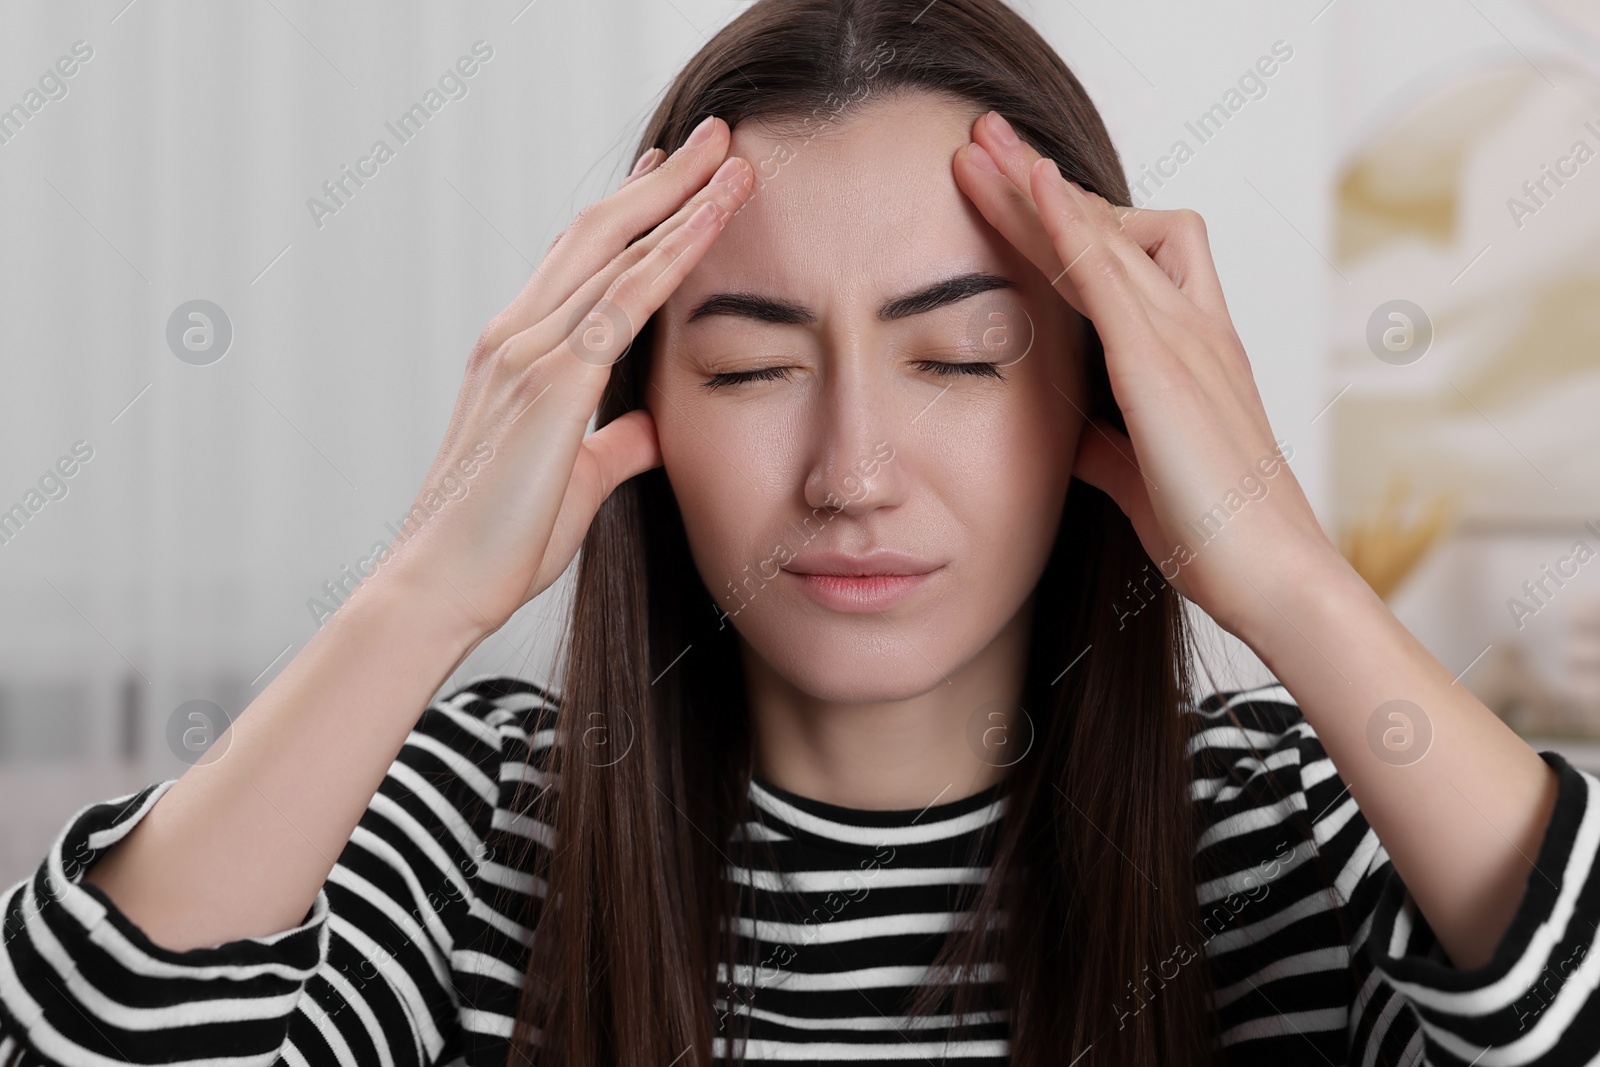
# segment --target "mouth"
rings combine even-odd
[[[787,570],[810,598],[822,606],[843,613],[862,613],[884,611],[903,602],[915,592],[932,581],[942,568],[918,573],[877,573],[855,574],[808,573]]]
[[[803,592],[821,606],[842,613],[880,612],[903,602],[923,586],[928,585],[943,568],[944,563],[907,553],[881,548],[866,553],[818,552],[806,553],[790,561],[782,569],[793,576]]]

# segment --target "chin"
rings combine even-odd
[[[914,676],[904,671],[889,671],[880,663],[853,664],[842,671],[817,670],[815,663],[809,662],[792,669],[783,664],[773,664],[773,668],[799,690],[819,700],[842,704],[868,704],[893,703],[912,699],[942,683],[943,678],[925,663],[921,663],[921,672]]]
[[[818,624],[810,621],[802,628],[742,636],[756,654],[777,674],[797,689],[817,699],[841,703],[881,703],[911,699],[945,683],[960,662],[947,651],[954,635],[949,628],[926,624],[914,626],[898,619],[892,628],[876,617],[871,627]],[[942,632],[940,640],[929,635]]]

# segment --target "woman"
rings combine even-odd
[[[207,759],[175,779],[79,811],[33,878],[10,891],[0,975],[1,1051],[23,1062],[668,1064],[718,1061],[1010,1063],[1547,1063],[1588,1061],[1600,1040],[1592,946],[1599,917],[1597,780],[1519,741],[1400,626],[1324,537],[1270,430],[1195,214],[1131,210],[1115,151],[1082,87],[1036,33],[997,0],[758,0],[705,46],[665,95],[623,188],[582,212],[474,348],[449,430],[410,521],[359,591],[259,696]],[[430,701],[456,663],[564,570],[582,545],[562,694],[517,678],[486,678]],[[1193,701],[1182,597],[1259,652],[1281,685]]]

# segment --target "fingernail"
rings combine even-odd
[[[648,149],[639,157],[628,177],[636,177],[652,169],[656,162],[658,149],[654,147]]]
[[[1001,174],[992,156],[979,144],[972,142],[968,150],[969,159],[978,168],[997,175]]]
[[[686,147],[698,145],[706,141],[711,136],[715,116],[707,116],[694,129],[686,142]]]
[[[1019,138],[1007,120],[996,111],[991,111],[991,128],[1000,142],[1008,146],[1015,146],[1021,143]]]
[[[738,157],[729,157],[719,167],[712,177],[711,184],[715,184],[728,182],[738,170]]]

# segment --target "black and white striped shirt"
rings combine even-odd
[[[531,875],[497,864],[519,837],[550,846],[551,830],[511,811],[512,792],[525,777],[542,786],[555,698],[524,680],[485,677],[432,702],[411,732],[303,923],[277,934],[176,953],[151,943],[81,871],[136,824],[175,779],[84,807],[69,820],[35,874],[4,893],[4,951],[0,953],[0,1064],[204,1064],[208,1067],[465,1064],[502,1067],[531,934],[522,905],[544,890]],[[1593,952],[1600,913],[1600,780],[1545,752],[1561,779],[1557,806],[1514,921],[1490,964],[1468,972],[1450,965],[1312,730],[1282,686],[1213,695],[1197,707],[1192,794],[1206,819],[1196,855],[1225,874],[1200,884],[1201,922],[1190,950],[1211,958],[1223,1041],[1231,1064],[1590,1064],[1600,1052],[1600,954]],[[1004,786],[917,812],[860,812],[797,797],[758,780],[750,786],[757,820],[740,831],[769,841],[781,872],[754,865],[728,871],[763,895],[735,920],[781,965],[728,976],[758,993],[718,1007],[751,1014],[751,1061],[1004,1063],[1005,1018],[987,1018],[949,1043],[938,1015],[906,1022],[900,1008],[957,915],[951,902],[987,872],[986,828],[1004,810]]]
[[[733,879],[756,890],[755,900],[741,899],[739,910],[740,958],[757,957],[756,966],[740,966],[733,976],[719,970],[718,1012],[736,1011],[752,1017],[746,1060],[876,1062],[890,1059],[988,1065],[1006,1062],[1005,1016],[992,1011],[967,1015],[963,1031],[953,1035],[949,1014],[906,1015],[906,1000],[921,980],[943,980],[930,967],[941,944],[964,910],[964,900],[987,876],[996,827],[1005,807],[1003,783],[960,800],[904,811],[861,811],[797,796],[758,778],[749,785],[754,820],[739,827],[736,835],[769,844],[771,851],[729,871]],[[989,964],[970,978],[999,990],[999,964]],[[726,1059],[724,1040],[718,1037],[713,1055]]]

